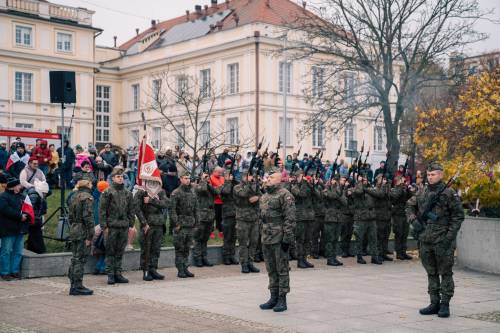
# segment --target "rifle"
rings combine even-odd
[[[415,240],[419,240],[418,239],[420,235],[425,229],[427,225],[427,220],[429,219],[433,221],[437,220],[438,216],[432,212],[432,211],[439,201],[439,197],[445,190],[451,186],[458,176],[458,172],[453,176],[451,177],[443,188],[436,193],[436,195],[431,198],[424,210],[422,214],[418,215],[416,221],[413,221],[412,226],[412,235]]]
[[[257,155],[259,151],[262,147],[264,139],[264,137],[263,136],[261,140],[258,144],[255,151],[252,154],[252,160],[251,158],[249,169],[247,175],[252,173],[254,171],[252,171],[255,165],[255,160]],[[247,177],[248,179],[248,176]]]
[[[386,154],[386,159],[384,165],[382,177],[384,179],[388,178],[386,177],[388,161],[390,157],[390,150],[388,150]]]
[[[293,173],[295,171],[295,167],[297,164],[298,163],[294,161],[296,160],[292,160],[292,170],[290,170],[290,173]],[[301,148],[302,150],[302,143],[299,148],[299,151],[297,153],[297,159],[299,159],[300,153]]]
[[[367,160],[369,156],[370,152],[370,149],[368,149],[367,156],[366,154],[365,159],[363,165],[366,165],[367,164]]]
[[[279,156],[281,145],[281,138],[278,138],[278,145],[276,147],[276,155],[274,157],[274,166],[277,167],[280,160],[280,154]]]
[[[236,156],[238,153],[239,149],[239,145],[237,145],[233,158],[231,159],[230,172],[230,173],[233,178],[233,183],[234,181],[234,165],[236,160]]]
[[[332,180],[333,179],[336,172],[337,166],[337,162],[339,157],[341,153],[342,146],[342,142],[339,148],[335,159],[332,168],[332,172],[330,176],[330,180]]]
[[[360,153],[358,160],[357,170],[358,172],[359,173],[361,169],[362,165],[362,155],[364,151],[364,139],[363,141]]]
[[[312,160],[312,161],[309,162],[305,170],[304,171],[304,176],[307,176],[307,173],[309,169],[310,169],[312,164],[315,163],[315,162],[320,155],[321,151],[321,149],[318,149],[318,150]]]

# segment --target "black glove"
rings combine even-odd
[[[282,242],[281,244],[281,248],[284,252],[288,252],[290,245],[289,243]]]

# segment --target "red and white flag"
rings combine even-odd
[[[21,161],[25,164],[27,164],[30,158],[30,155],[28,154],[23,155],[23,157],[19,157],[16,151],[15,153],[11,154],[7,162],[5,170],[7,171],[12,165],[19,161]]]
[[[24,202],[23,202],[21,210],[22,214],[27,214],[30,218],[30,224],[32,224],[32,226],[35,222],[35,216],[34,209],[32,205],[31,201],[28,195],[26,195]]]
[[[154,150],[152,146],[146,142],[146,137],[144,137],[141,143],[140,148],[138,162],[138,170],[137,185],[143,185],[143,181],[150,180],[159,182],[161,185],[161,176],[160,171],[157,164]]]

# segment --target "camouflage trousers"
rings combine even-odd
[[[326,244],[325,245],[325,257],[328,259],[332,259],[336,257],[337,247],[341,229],[341,223],[335,222],[325,222],[324,224],[325,240]]]
[[[312,237],[311,246],[311,255],[316,256],[323,255],[325,251],[325,241],[324,220],[324,216],[316,216],[313,225]]]
[[[372,256],[377,256],[377,226],[375,220],[370,220],[366,221],[354,221],[353,232],[355,238],[356,250],[356,255],[361,255],[363,248],[363,240],[366,238],[368,241],[368,254]]]
[[[189,253],[192,242],[193,232],[193,228],[187,227],[183,227],[178,230],[175,227],[173,230],[173,243],[175,251],[175,264],[178,270],[184,270],[188,265],[189,257]]]
[[[289,266],[288,253],[283,251],[280,242],[276,244],[263,244],[262,246],[263,252],[266,268],[268,275],[269,283],[268,288],[272,291],[278,291],[280,295],[282,295],[290,292],[289,280]]]
[[[85,246],[85,240],[72,240],[71,243],[72,257],[71,262],[68,273],[68,277],[72,286],[81,286],[83,278],[84,273],[84,269],[87,258],[90,253],[90,246]]]
[[[109,228],[108,235],[104,238],[105,244],[106,259],[105,257],[106,265],[106,274],[120,274],[122,271],[122,259],[124,254],[128,239],[128,228]]]
[[[200,260],[207,257],[207,244],[211,233],[214,229],[213,220],[209,221],[200,221],[199,225],[196,226],[194,234],[194,238],[195,244],[193,248],[193,259]]]
[[[158,269],[158,262],[161,250],[161,247],[163,239],[163,226],[150,226],[148,230],[147,235],[145,235],[143,229],[141,228],[139,237],[139,241],[141,248],[140,264],[143,271],[148,271],[151,269]],[[149,246],[149,249],[145,248]]]
[[[432,303],[436,303],[440,300],[448,303],[454,294],[454,285],[452,268],[454,264],[454,258],[455,244],[443,244],[442,242],[436,244],[420,242],[420,255],[421,261],[428,275],[428,291]]]
[[[407,248],[407,240],[409,232],[409,223],[405,215],[392,215],[392,222],[393,230],[395,238],[395,249],[396,253],[402,253],[406,252]]]
[[[342,252],[346,254],[350,254],[350,246],[353,234],[353,217],[350,215],[343,215],[343,222],[341,222],[340,241],[341,247]]]
[[[391,220],[377,220],[377,251],[379,256],[381,256],[385,255],[388,251],[388,245],[391,228]]]
[[[298,221],[296,225],[296,231],[295,229],[296,239],[296,253],[298,259],[305,259],[311,252],[311,244],[313,228],[313,221]]]
[[[223,258],[233,258],[235,254],[236,232],[236,221],[234,216],[229,217],[225,217],[222,222],[223,226],[224,239],[223,241],[222,254]]]
[[[238,239],[239,249],[240,264],[245,264],[249,262],[253,262],[254,260],[260,234],[259,233],[259,223],[255,222],[250,222],[239,220],[236,225],[237,239]]]

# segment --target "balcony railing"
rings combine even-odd
[[[77,23],[92,26],[92,19],[93,11],[78,7],[71,7],[42,1],[26,0],[0,0],[0,9],[6,9],[38,15],[44,18],[55,18],[77,22]]]

